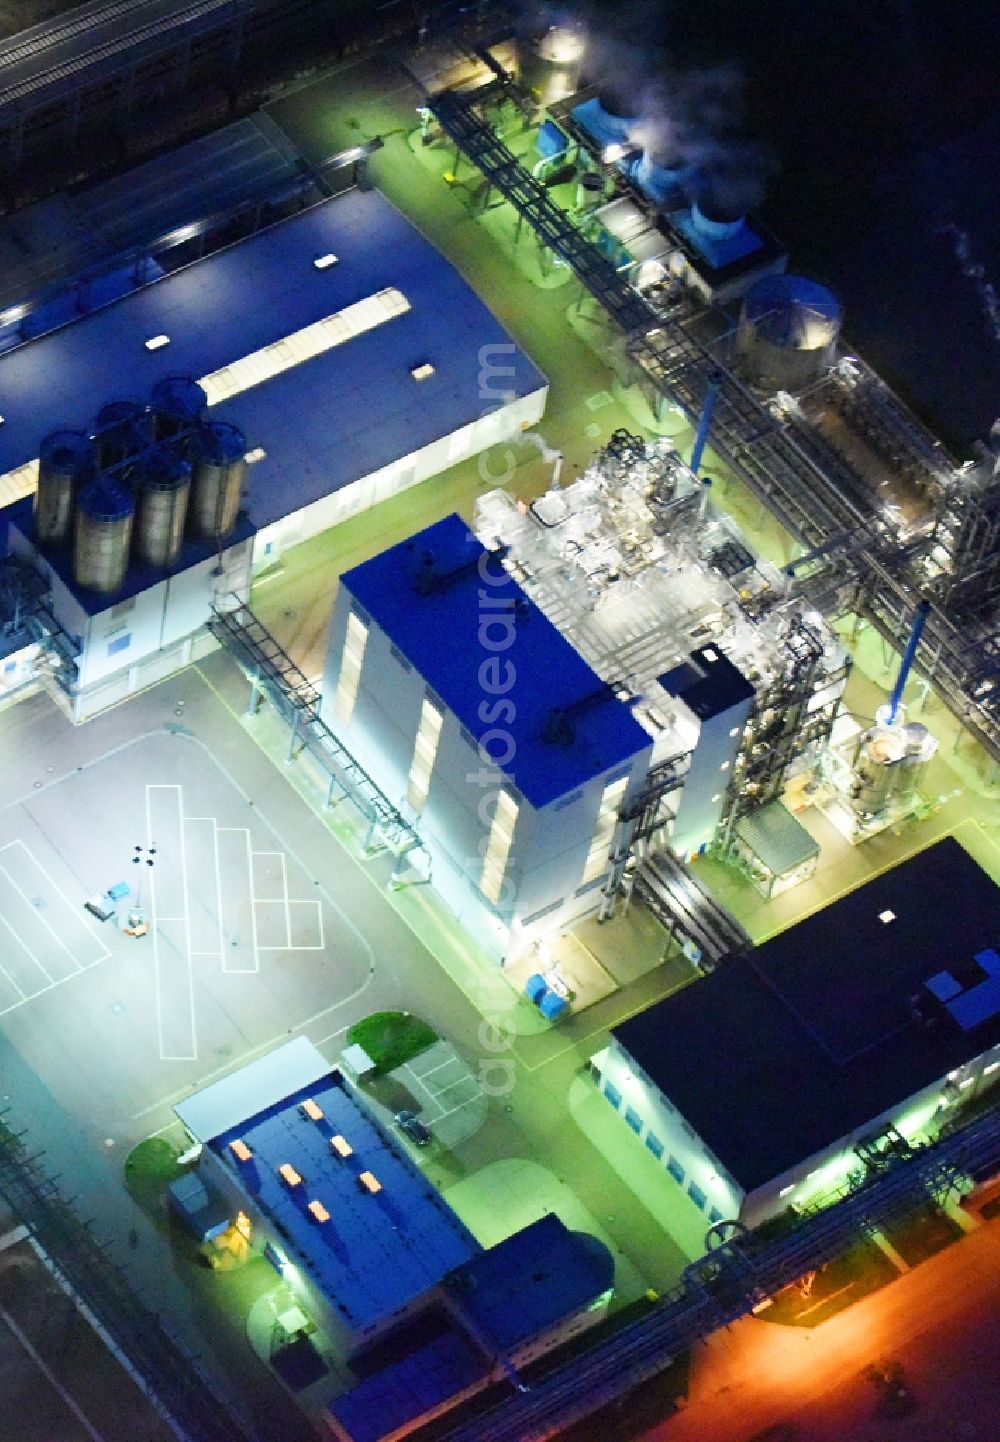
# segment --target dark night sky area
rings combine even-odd
[[[791,250],[792,266],[831,284],[845,303],[847,337],[948,443],[964,456],[1000,414],[1000,295],[990,296],[989,283],[1000,285],[1000,6],[993,0],[774,0],[655,0],[639,5],[593,0],[619,35],[628,34],[664,66],[710,66],[737,60],[745,75],[747,131],[774,148],[780,168],[769,184],[763,213]],[[966,236],[966,254],[955,254]]]

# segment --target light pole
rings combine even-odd
[[[148,848],[136,843],[131,863],[138,866],[145,864],[145,868],[153,868],[156,854],[156,847],[151,843]],[[140,871],[137,884],[135,905],[130,914],[130,922],[135,926],[143,920],[141,906],[143,876],[146,871]]]

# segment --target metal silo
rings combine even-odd
[[[153,414],[153,431],[156,441],[172,437],[196,424],[202,416],[207,406],[207,397],[203,388],[191,377],[173,375],[163,378],[152,387],[150,402]]]
[[[78,496],[74,550],[74,576],[78,586],[108,594],[118,591],[123,584],[127,568],[134,509],[134,500],[125,485],[105,475],[99,475],[83,486]]]
[[[738,335],[738,345],[749,380],[760,386],[795,393],[819,380],[834,361],[843,311],[835,295],[823,285],[799,276],[786,274],[764,277],[751,288],[744,301]]]
[[[238,428],[224,421],[211,421],[201,425],[191,438],[192,483],[188,514],[188,530],[196,538],[215,542],[227,535],[235,524],[239,510],[245,467],[246,439]]]
[[[63,430],[51,433],[43,439],[40,447],[38,485],[34,500],[34,519],[37,539],[43,545],[68,545],[72,539],[75,495],[79,485],[89,475],[93,460],[94,449],[89,436],[80,430]]]
[[[580,69],[585,49],[584,35],[581,27],[572,23],[553,26],[541,35],[536,33],[519,39],[517,49],[520,84],[543,106],[549,106],[574,93],[579,85]]]
[[[95,420],[94,435],[97,466],[102,470],[115,466],[142,450],[148,443],[148,428],[147,409],[141,402],[128,399],[110,401],[101,408]]]
[[[190,489],[190,465],[160,448],[150,452],[138,468],[135,479],[138,501],[134,541],[135,554],[140,561],[158,567],[167,567],[175,561],[183,541]]]

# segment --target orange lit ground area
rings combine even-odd
[[[888,1442],[995,1442],[1000,1435],[1000,1370],[997,1366],[1000,1327],[1000,1209],[994,1200],[972,1198],[965,1209],[979,1224],[962,1239],[818,1327],[774,1326],[754,1317],[746,1318],[713,1337],[693,1354],[689,1398],[677,1414],[645,1434],[643,1442]]]
[[[0,1374],[3,1380],[1,1412],[3,1435],[19,1442],[144,1442],[168,1442],[174,1435],[99,1336],[49,1274],[30,1242],[22,1239],[0,1249]]]

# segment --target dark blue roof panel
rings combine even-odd
[[[341,581],[478,742],[483,741],[500,762],[511,748],[514,758],[500,767],[534,807],[542,807],[652,746],[651,739],[572,646],[496,561],[489,562],[491,609],[485,609],[481,599],[480,565],[488,554],[459,517],[454,514],[348,572]],[[505,667],[498,683],[513,682],[505,694],[513,706],[514,717],[501,728],[510,739],[487,736],[498,727],[489,707],[497,698],[484,689],[479,666],[492,657],[511,664],[512,672]],[[494,651],[486,648],[480,631],[489,614],[516,618],[511,626],[499,620],[490,634]],[[432,572],[431,584],[416,588],[420,570]],[[499,645],[510,634],[510,647]]]
[[[488,1364],[459,1332],[447,1331],[397,1362],[376,1372],[330,1404],[329,1411],[355,1442],[378,1442],[414,1420],[425,1416],[463,1391],[483,1376]]]
[[[260,527],[475,420],[484,410],[480,381],[482,346],[507,347],[493,358],[510,367],[509,391],[520,397],[545,387],[545,379],[448,262],[379,193],[352,191],[319,205],[0,357],[0,390],[5,424],[0,428],[0,475],[37,456],[45,433],[68,426],[86,428],[104,401],[123,393],[146,397],[154,382],[171,373],[202,377],[389,286],[402,290],[411,310],[218,406],[218,415],[243,427],[249,444],[267,452],[248,476],[250,518]],[[435,366],[434,376],[417,383],[409,370],[425,360]],[[143,341],[159,333],[170,336],[169,345],[149,353]],[[318,272],[312,262],[323,253],[336,253],[339,263]]]
[[[595,1237],[569,1230],[557,1215],[549,1213],[472,1260],[446,1278],[446,1287],[483,1342],[501,1355],[538,1336],[590,1304],[614,1285],[614,1260],[606,1246]]]
[[[956,975],[976,966],[975,957],[1000,938],[1000,889],[952,837],[944,839],[725,966],[612,1029],[615,1036],[746,1190],[762,1185],[921,1091],[1000,1041],[1000,1012],[991,1012],[972,1035],[944,1016],[929,1026],[915,1018],[912,1001],[944,969]]]

